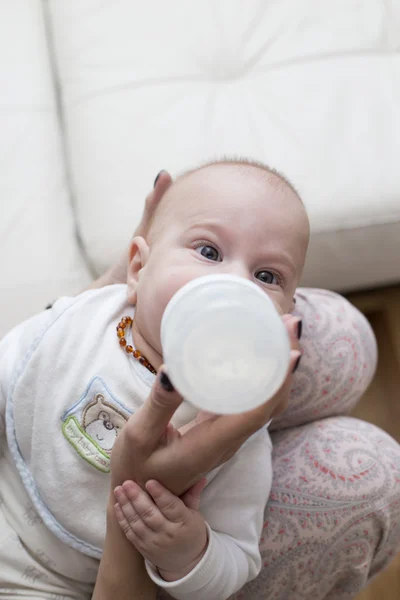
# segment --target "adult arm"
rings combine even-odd
[[[271,443],[265,427],[247,441],[236,454],[218,470],[218,474],[203,490],[200,501],[200,511],[208,526],[208,547],[201,559],[191,571],[183,576],[170,578],[166,582],[150,563],[146,563],[150,575],[157,584],[178,600],[225,600],[257,576],[261,568],[261,560],[259,545],[264,518],[264,510],[272,485]]]
[[[92,600],[130,600],[134,599],[141,600],[156,600],[156,587],[147,574],[143,558],[133,545],[126,538],[116,519],[112,500],[107,508],[107,529],[103,553],[100,563]]]
[[[291,381],[290,373],[282,389],[265,405],[241,415],[230,415],[216,416],[197,422],[182,434],[170,426],[170,419],[183,399],[176,392],[162,385],[162,368],[144,405],[129,420],[118,436],[111,455],[111,469],[112,489],[129,479],[133,479],[143,487],[149,479],[157,479],[177,495],[181,494],[212,469],[224,463],[235,454],[251,434],[259,430],[288,400]],[[209,551],[212,556],[228,553],[217,572],[209,570],[203,583],[210,593],[210,598],[219,598],[218,580],[231,580],[232,590],[236,589],[255,576],[260,568],[257,541],[260,531],[265,491],[261,504],[255,495],[250,503],[253,531],[247,518],[245,526],[235,530],[227,523],[218,526],[218,515],[209,510],[208,517],[216,533],[212,536]],[[130,590],[139,593],[148,593],[143,564],[133,546],[128,547],[127,542],[115,528],[116,524],[113,516],[110,512],[115,500],[111,492],[108,511],[108,526],[104,553],[95,589],[95,600],[102,600],[115,594],[120,598],[126,598]],[[293,340],[297,324],[294,318],[288,325]],[[174,596],[185,598],[186,590],[183,584],[180,597],[179,591],[170,589]],[[291,365],[292,370],[298,356],[298,350],[292,350]],[[190,595],[198,583],[195,576],[190,583]],[[270,485],[267,465],[263,485]],[[211,588],[216,588],[216,596],[211,595]],[[209,506],[215,503],[215,499],[210,497]],[[236,495],[243,493],[243,489],[234,491]],[[293,341],[291,347],[296,348],[297,341]],[[234,458],[239,460],[243,450]],[[233,521],[238,522],[239,518],[236,514]],[[212,482],[207,493],[212,491]],[[237,541],[232,540],[233,535],[237,537]],[[238,469],[243,471],[243,464]]]

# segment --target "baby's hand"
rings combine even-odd
[[[146,487],[147,493],[132,481],[127,481],[113,490],[116,500],[115,509],[116,517],[127,538],[143,556],[156,566],[162,578],[167,581],[175,581],[185,576],[199,563],[208,546],[208,538],[206,524],[199,511],[200,495],[206,483],[204,478],[197,483],[180,498],[174,495],[157,481],[153,480],[147,482]]]

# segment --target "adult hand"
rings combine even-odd
[[[146,197],[144,210],[141,221],[134,232],[133,237],[138,236],[146,238],[151,220],[155,210],[168,188],[172,185],[172,179],[170,175],[167,171],[163,170],[158,174],[154,183],[154,188]],[[88,289],[93,288],[99,288],[108,285],[122,283],[126,283],[127,274],[128,256],[129,252],[127,247],[116,262],[102,275],[91,284]]]
[[[166,191],[173,183],[171,176],[166,170],[160,171],[155,180],[153,189],[146,198],[144,210],[142,218],[133,235],[133,237],[140,236],[146,238],[151,220],[155,210]]]
[[[285,315],[284,320],[291,339],[291,360],[286,381],[276,395],[262,406],[242,414],[222,415],[201,414],[194,421],[180,431],[172,427],[170,421],[174,413],[183,400],[179,394],[165,383],[165,370],[161,368],[148,398],[141,408],[129,419],[116,440],[111,457],[111,479],[112,489],[126,480],[135,480],[143,489],[147,481],[154,479],[161,483],[176,495],[180,495],[194,484],[206,473],[225,462],[234,455],[247,438],[287,407],[292,381],[292,372],[298,362],[300,356],[298,336],[298,325],[299,319],[290,315]],[[112,494],[109,502],[114,502]]]

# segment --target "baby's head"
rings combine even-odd
[[[255,283],[268,294],[281,314],[289,312],[293,309],[293,297],[303,269],[309,238],[309,223],[303,203],[292,185],[280,174],[259,163],[242,160],[224,160],[202,166],[181,175],[166,192],[152,220],[147,241],[139,237],[132,240],[128,273],[128,300],[136,306],[133,333],[135,344],[156,368],[162,363],[160,335],[161,318],[168,302],[181,287],[193,279],[210,274],[232,274],[243,277]]]

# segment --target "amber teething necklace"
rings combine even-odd
[[[138,362],[148,369],[152,374],[156,375],[156,371],[149,361],[143,356],[141,354],[138,350],[134,349],[132,345],[127,344],[125,333],[125,328],[128,327],[128,328],[132,326],[133,320],[131,317],[125,315],[117,325],[117,334],[121,348],[125,350],[128,355],[132,355]]]

